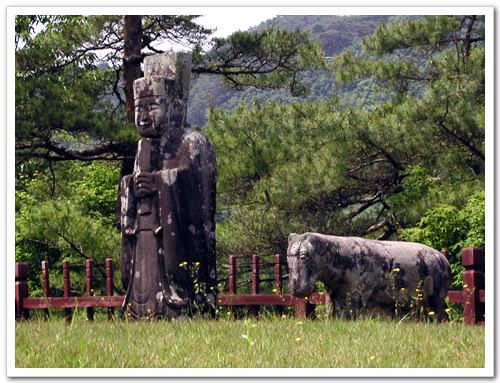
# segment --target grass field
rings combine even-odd
[[[485,330],[483,326],[467,326],[459,324],[441,324],[385,321],[373,319],[363,319],[356,321],[325,319],[313,321],[299,321],[291,317],[279,318],[269,316],[256,320],[188,320],[176,322],[156,321],[129,322],[118,320],[109,323],[104,319],[88,323],[83,317],[75,319],[69,326],[62,319],[52,319],[47,322],[39,320],[15,323],[15,364],[16,368],[183,368],[378,368],[483,368],[485,364]]]

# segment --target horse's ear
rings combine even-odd
[[[288,236],[288,243],[299,241],[298,240],[299,235],[294,233],[290,233]]]

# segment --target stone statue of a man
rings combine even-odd
[[[216,169],[215,155],[211,144],[205,135],[189,127],[185,124],[191,65],[191,56],[186,53],[170,53],[144,58],[144,77],[134,81],[135,121],[139,133],[143,138],[139,141],[133,174],[121,178],[122,281],[127,290],[124,305],[127,315],[133,318],[149,317],[172,318],[209,308],[213,310],[216,300],[215,225]]]

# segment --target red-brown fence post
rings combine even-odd
[[[107,296],[109,297],[113,296],[114,292],[113,285],[114,287],[113,278],[113,261],[111,258],[107,258],[106,261],[106,288]],[[108,311],[108,321],[112,321],[114,317],[114,308],[109,306]]]
[[[475,324],[484,321],[484,303],[480,302],[480,290],[484,290],[485,286],[485,278],[482,269],[484,265],[484,249],[471,247],[462,250],[462,263],[466,270],[463,272],[463,292],[464,312],[465,324]]]
[[[70,296],[70,278],[69,265],[69,261],[67,260],[63,260],[62,264],[63,272],[63,285],[64,297],[69,298]],[[66,308],[65,311],[66,321],[71,323],[72,319],[72,312],[71,308]]]
[[[48,261],[42,261],[42,286],[44,298],[47,300],[47,307],[48,305],[48,297],[50,296],[50,292],[49,271],[49,265]],[[45,316],[45,320],[48,320],[49,314],[49,309],[47,308],[48,309],[44,309]]]
[[[229,294],[236,294],[237,292],[237,281],[236,256],[230,254],[229,259]]]
[[[18,320],[22,318],[27,320],[29,317],[29,310],[23,308],[23,299],[29,297],[29,287],[27,282],[28,274],[28,264],[25,262],[19,262],[15,264],[15,319]]]
[[[259,261],[259,255],[255,253],[252,257],[252,294],[259,294],[260,290],[260,278],[259,274],[260,270]],[[259,308],[261,308],[257,305],[253,305],[252,308],[253,316],[254,318],[258,318],[259,314]]]
[[[86,272],[87,296],[93,296],[93,267],[94,265],[93,260],[87,258],[86,263]],[[89,321],[93,321],[94,319],[94,308],[92,307],[88,307],[87,310],[87,317]]]
[[[315,311],[315,305],[310,303],[309,302],[306,298],[298,298],[294,297],[293,302],[294,300],[295,312],[295,318],[300,319],[312,319],[316,318]]]
[[[229,294],[236,294],[237,292],[237,275],[236,260],[236,256],[230,254],[229,259]],[[231,306],[232,317],[236,320],[236,308],[233,306]]]
[[[282,294],[282,258],[281,254],[276,254],[275,257],[275,289],[277,294]],[[276,311],[277,315],[282,316],[283,314],[283,306],[276,306]]]

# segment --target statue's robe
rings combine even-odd
[[[215,154],[207,137],[194,129],[186,128],[169,132],[161,138],[144,138],[139,142],[134,168],[134,174],[123,177],[121,181],[121,220],[122,252],[121,267],[123,284],[127,291],[124,306],[132,318],[177,316],[180,308],[187,306],[194,297],[194,287],[190,274],[179,265],[185,262],[199,262],[197,283],[206,287],[208,298],[215,304],[216,270],[215,229],[216,167]],[[135,195],[133,177],[139,172],[153,172],[157,192],[150,197],[139,198]]]

